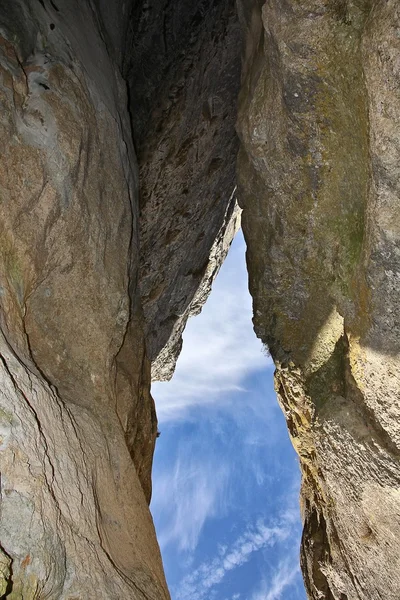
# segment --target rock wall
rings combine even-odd
[[[400,533],[399,340],[398,300],[399,296],[399,121],[400,12],[398,2],[296,0],[271,0],[259,5],[240,1],[242,22],[247,37],[238,122],[241,145],[238,161],[238,197],[243,210],[243,227],[248,247],[247,256],[256,333],[269,347],[277,367],[275,380],[279,401],[286,416],[291,437],[300,458],[303,478],[302,503],[305,523],[301,550],[303,571],[309,598],[343,600],[400,598],[400,554],[397,541]]]
[[[146,357],[141,306],[136,284],[138,265],[138,171],[131,137],[125,85],[106,43],[94,6],[85,2],[20,2],[3,0],[0,10],[0,230],[0,307],[1,553],[0,597],[12,598],[169,598],[148,504],[151,492],[150,472],[157,427],[153,402],[149,392],[150,364]]]
[[[233,193],[235,185],[235,163],[238,147],[235,125],[240,78],[241,37],[234,0],[219,2],[212,0],[143,0],[135,3],[131,17],[130,46],[126,59],[124,72],[128,82],[133,129],[140,167],[140,235],[141,253],[140,282],[146,326],[146,335],[153,379],[170,379],[182,345],[181,335],[189,316],[197,311],[195,296],[200,287],[204,302],[210,290],[210,285],[226,255],[234,232],[225,237],[225,232],[231,221],[237,219],[236,199]],[[210,249],[216,240],[220,242],[213,252],[214,259],[210,262]]]
[[[232,3],[184,3],[170,10],[171,24],[158,22],[166,6],[139,2],[91,0],[3,0],[0,7],[0,286],[0,596],[14,599],[169,598],[150,512],[152,458],[158,426],[150,390],[151,364],[173,333],[171,347],[180,348],[180,335],[189,314],[200,310],[240,221],[234,194],[234,158],[238,147],[234,129],[239,78],[239,29]],[[170,372],[176,356],[164,349],[160,375]],[[146,61],[153,64],[151,82],[141,66]],[[141,157],[138,164],[131,128]],[[151,21],[141,28],[150,9]],[[139,192],[139,169],[143,183]]]

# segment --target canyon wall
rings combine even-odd
[[[400,596],[399,387],[399,222],[400,10],[395,0],[241,0],[228,2],[180,0],[1,0],[0,17],[0,597],[15,599],[169,599],[148,502],[151,496],[151,466],[158,426],[149,381],[171,377],[188,316],[199,312],[240,221],[236,197],[241,205],[256,333],[269,348],[276,365],[276,389],[303,472],[301,499],[304,522],[301,559],[308,596],[315,600],[398,600]]]
[[[304,527],[301,555],[305,583],[310,598],[343,600],[400,598],[400,554],[397,541],[400,533],[399,327],[400,253],[399,156],[400,112],[400,9],[397,1],[269,1],[257,7],[253,2],[241,2],[241,17],[247,40],[238,122],[241,145],[238,161],[238,196],[243,209],[243,228],[248,247],[247,258],[251,291],[254,301],[254,325],[258,336],[267,344],[276,363],[275,386],[301,466]]]
[[[136,282],[138,266],[138,172],[131,135],[125,84],[106,45],[94,6],[80,2],[11,2],[0,4],[0,137],[1,319],[0,323],[1,519],[1,598],[169,598],[148,505],[151,492],[150,470],[157,428],[153,402],[149,392],[150,364],[146,357],[141,307]]]
[[[0,549],[0,596],[12,599],[169,598],[150,512],[152,458],[158,426],[150,390],[151,359],[162,349],[177,320],[184,322],[188,312],[195,310],[201,284],[205,294],[233,236],[238,210],[234,203],[235,101],[239,85],[238,28],[232,5],[213,11],[212,4],[202,6],[201,19],[194,9],[185,28],[189,33],[191,20],[206,20],[192,53],[197,65],[186,65],[178,47],[165,68],[165,91],[156,77],[145,98],[139,85],[137,98],[124,79],[133,68],[128,56],[138,38],[131,25],[137,5],[131,2],[60,0],[2,0],[0,11],[0,455],[1,486]],[[173,176],[161,156],[179,151],[182,166],[188,153],[199,172],[192,186],[183,167]],[[156,200],[143,184],[139,192],[139,168],[148,171],[149,190],[157,180],[164,189],[165,214],[157,218]],[[189,96],[175,92],[176,107],[171,106],[169,85],[176,86],[183,72],[193,87]],[[153,126],[176,146],[157,151],[159,140]],[[131,132],[134,125],[137,148],[152,158],[139,164]],[[157,122],[150,114],[157,110],[171,111],[171,119]],[[140,134],[134,114],[149,120],[145,134]],[[166,301],[157,303],[161,285],[168,276]],[[186,138],[197,120],[198,130],[190,144]],[[189,125],[178,125],[178,114],[186,115]],[[218,75],[231,62],[225,79]],[[202,57],[196,53],[207,39]],[[178,347],[180,331],[173,329]],[[146,281],[147,264],[153,269]],[[141,294],[148,317],[145,322]]]
[[[236,199],[233,193],[235,184],[235,159],[238,149],[238,140],[235,131],[236,109],[240,83],[241,34],[234,1],[194,0],[143,0],[136,2],[131,17],[130,46],[125,59],[124,73],[128,83],[134,139],[138,154],[140,173],[140,232],[141,258],[139,281],[142,296],[148,353],[152,364],[152,379],[171,379],[182,344],[181,335],[189,316],[198,312],[209,294],[211,284],[226,254],[239,221]]]

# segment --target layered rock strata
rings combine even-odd
[[[397,541],[400,533],[399,338],[400,209],[399,205],[400,41],[400,11],[398,2],[269,0],[261,6],[241,1],[241,16],[247,36],[245,62],[238,120],[241,145],[238,162],[238,197],[243,209],[243,227],[248,246],[247,255],[251,291],[254,301],[254,323],[257,334],[268,346],[277,366],[275,381],[278,398],[285,413],[291,437],[300,458],[303,478],[302,501],[305,521],[301,552],[305,583],[310,598],[343,600],[400,598],[400,554]]]

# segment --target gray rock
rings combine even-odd
[[[235,194],[232,194],[231,201],[227,208],[226,215],[219,232],[211,249],[206,269],[195,295],[190,303],[185,310],[184,314],[175,321],[172,331],[166,344],[152,363],[151,369],[152,381],[161,381],[170,380],[173,375],[174,369],[182,347],[182,334],[187,322],[188,318],[198,315],[201,311],[211,291],[212,285],[226,257],[233,239],[240,227],[241,217],[241,210],[237,204]]]
[[[153,368],[153,377],[170,378],[181,346],[181,334],[198,289],[209,286],[205,283],[210,277],[210,253],[216,239],[223,235],[234,209],[232,195],[235,185],[235,159],[238,147],[235,125],[240,78],[240,31],[233,0],[225,2],[179,0],[172,3],[166,0],[146,0],[135,5],[132,15],[132,44],[124,71],[130,86],[130,102],[133,128],[140,169],[140,283],[146,327],[147,349]],[[222,248],[221,261],[226,252]]]

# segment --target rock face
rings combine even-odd
[[[182,348],[182,333],[188,319],[200,313],[211,291],[212,284],[222,264],[226,257],[233,239],[240,227],[241,219],[241,211],[234,196],[232,194],[225,216],[224,220],[215,240],[208,257],[206,267],[194,296],[189,296],[189,303],[183,314],[172,323],[172,330],[166,343],[152,363],[151,370],[152,380],[168,380],[172,377],[179,354]],[[176,315],[173,311],[169,319],[169,327]]]
[[[151,494],[151,465],[158,425],[150,392],[151,363],[173,332],[177,341],[189,313],[199,309],[200,281],[205,291],[216,273],[237,227],[238,211],[233,194],[236,145],[234,126],[239,78],[239,30],[232,4],[210,5],[181,4],[178,30],[161,34],[161,42],[173,46],[172,38],[191,31],[183,16],[196,26],[196,40],[185,39],[164,60],[144,96],[138,61],[144,61],[158,50],[154,35],[160,23],[153,21],[150,41],[142,31],[143,55],[135,47],[142,22],[133,20],[140,3],[66,0],[3,0],[0,9],[0,434],[1,507],[0,530],[0,596],[14,599],[169,598],[148,504]],[[146,175],[147,186],[142,184],[142,208],[139,202],[139,169],[132,137],[132,123],[141,153],[140,168]],[[190,41],[192,46],[189,65],[180,54]],[[137,79],[137,88],[127,84],[121,75]],[[165,151],[175,156],[170,167],[162,156]],[[151,191],[158,180],[164,195]],[[162,110],[157,120],[148,111]],[[156,92],[157,102],[147,97]]]
[[[137,235],[138,209],[137,197],[138,175],[130,131],[125,85],[102,37],[102,31],[88,2],[16,2],[2,2],[0,13],[0,101],[1,105],[0,224],[0,316],[1,540],[1,591],[8,598],[169,598],[148,505],[151,491],[150,471],[157,426],[153,402],[149,392],[150,364],[146,357],[141,306],[135,282],[138,268]]]
[[[235,126],[240,78],[241,37],[234,1],[143,0],[135,3],[131,19],[131,45],[127,55],[124,72],[130,87],[130,102],[134,136],[140,167],[140,235],[141,255],[140,282],[146,326],[147,348],[152,365],[152,379],[170,379],[182,344],[181,335],[189,315],[195,313],[195,296],[200,287],[205,301],[210,284],[224,259],[232,237],[232,232],[225,238],[226,228],[235,217],[235,160],[238,148]],[[213,250],[214,259],[210,262],[210,249],[216,240],[223,244]]]
[[[400,598],[400,554],[397,541],[400,533],[399,327],[398,308],[400,284],[399,223],[400,43],[399,39],[400,13],[398,2],[269,0],[261,7],[241,1],[241,17],[248,35],[238,121],[241,144],[238,162],[238,197],[243,209],[243,227],[248,246],[247,260],[254,305],[254,323],[257,334],[269,347],[277,365],[276,388],[295,448],[299,452],[303,477],[302,500],[305,522],[301,553],[304,576],[309,598],[343,600]]]
[[[170,377],[181,345],[181,333],[189,315],[199,312],[240,221],[235,192],[235,158],[239,144],[234,132],[240,71],[240,29],[233,1],[185,0],[1,0],[0,19],[0,596],[12,599],[169,599],[148,504],[151,494],[151,468],[157,425],[149,379]],[[302,564],[309,597],[315,600],[396,600],[400,597],[399,344],[399,237],[400,9],[396,0],[237,0],[245,48],[237,125],[240,141],[237,175],[256,330],[276,361],[276,388],[301,465],[304,522]]]

